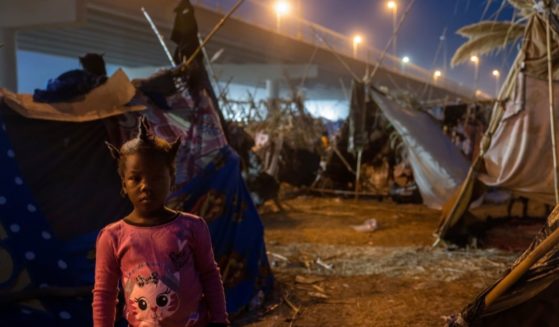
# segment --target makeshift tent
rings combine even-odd
[[[489,126],[481,143],[480,155],[474,159],[467,176],[459,189],[445,206],[437,233],[439,238],[449,240],[449,236],[459,224],[473,198],[474,190],[477,180],[492,187],[506,188],[516,194],[554,204],[554,171],[551,121],[559,127],[558,102],[554,104],[555,119],[550,119],[549,104],[549,91],[547,77],[546,21],[545,14],[531,10],[525,27],[523,45],[504,83],[495,106]],[[552,74],[556,79],[559,67],[556,63],[559,59],[559,53],[557,29],[551,24],[551,50],[553,67]],[[554,98],[558,100],[559,90],[555,81],[553,87]],[[557,20],[553,14],[551,20]]]
[[[373,90],[372,95],[374,101],[382,111],[383,115],[394,127],[404,142],[408,159],[411,165],[415,180],[422,196],[424,204],[432,208],[441,209],[443,204],[448,200],[450,195],[467,175],[468,162],[460,151],[443,132],[438,123],[427,114],[417,109],[407,107]]]
[[[124,216],[130,209],[128,201],[119,195],[120,181],[116,171],[116,163],[109,157],[104,141],[116,135],[126,135],[127,126],[136,125],[129,113],[89,122],[65,122],[41,120],[22,117],[4,102],[0,111],[2,119],[1,144],[0,225],[2,229],[0,244],[2,263],[0,267],[0,286],[3,290],[2,299],[5,304],[0,314],[2,321],[12,325],[23,322],[42,321],[45,326],[77,325],[90,319],[90,288],[93,284],[94,244],[98,230],[105,225]],[[189,154],[177,159],[177,179],[183,176],[180,190],[174,195],[173,204],[187,211],[198,213],[208,219],[217,261],[220,265],[226,287],[228,310],[233,314],[245,307],[256,294],[270,290],[271,278],[263,242],[263,227],[240,175],[238,156],[225,145],[213,138],[208,142],[208,130],[220,130],[217,117],[207,114],[208,105],[192,117],[194,109],[190,106],[190,117],[206,124],[192,124],[181,132],[183,147],[180,152]],[[150,104],[147,114],[158,136],[166,138],[178,136],[169,132],[170,122],[154,119],[174,115],[175,121],[183,108],[164,112]],[[209,162],[200,169],[203,162]]]
[[[559,66],[553,64],[547,86],[537,79],[547,75],[549,66],[544,63],[547,57],[554,64],[559,57],[557,42],[557,30],[552,22],[558,20],[546,6],[542,12],[532,12],[526,27],[524,45],[510,76],[501,93],[501,99],[516,89],[506,109],[497,106],[482,151],[482,156],[489,162],[486,176],[481,177],[484,182],[506,187],[527,196],[535,196],[550,199],[555,188],[549,177],[553,175],[553,158],[548,154],[553,152],[549,122],[556,121],[543,114],[549,107],[556,110],[557,106],[550,106],[548,89],[553,89],[553,94],[557,93],[551,77],[556,78]],[[449,317],[448,326],[558,326],[559,320],[556,313],[559,307],[556,295],[559,288],[559,228],[559,206],[549,216],[544,227],[532,243],[495,284],[485,290],[459,314]],[[471,169],[456,203],[442,222],[439,232],[440,237],[445,237],[450,229],[457,222],[469,201],[473,180],[478,174],[477,170],[482,163],[479,158]],[[529,11],[531,7],[527,1],[514,3]],[[521,72],[518,68],[524,60],[525,71]],[[546,31],[549,38],[549,42],[545,42]],[[495,161],[501,155],[504,160]]]
[[[393,95],[384,93],[361,82],[354,82],[352,86],[352,99],[349,117],[342,131],[340,142],[332,147],[334,153],[330,155],[329,161],[324,175],[335,181],[353,182],[357,169],[351,169],[356,165],[355,153],[361,148],[363,158],[362,162],[365,166],[382,157],[387,158],[394,165],[395,157],[404,156],[411,166],[414,178],[424,203],[431,208],[440,209],[467,174],[468,168],[468,160],[443,132],[439,123],[427,113],[417,108],[413,108],[409,102],[402,99],[396,100]],[[402,140],[404,151],[397,151],[398,146],[391,145],[394,135]],[[376,188],[378,195],[382,193]],[[362,182],[364,176],[359,176]]]
[[[171,140],[181,137],[182,143],[177,159],[177,191],[170,200],[175,207],[204,215],[208,222],[216,255],[224,280],[228,312],[235,314],[270,291],[272,279],[264,245],[262,224],[240,175],[239,158],[228,146],[202,65],[196,64],[183,72],[189,79],[182,89],[167,93],[166,86],[175,86],[172,74],[167,72],[136,83],[136,90],[122,72],[117,72],[118,87],[111,86],[110,80],[98,87],[116,96],[100,97],[106,101],[97,102],[98,88],[85,95],[63,103],[36,103],[26,96],[0,89],[0,240],[0,300],[3,305],[0,311],[0,321],[7,326],[78,326],[91,324],[91,289],[93,282],[95,240],[99,229],[129,212],[130,204],[119,193],[121,183],[115,165],[104,144],[106,140],[118,145],[135,135],[137,115],[134,111],[143,109],[157,136]],[[192,11],[178,10],[176,15],[192,15]]]

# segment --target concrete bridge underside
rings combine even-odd
[[[17,49],[77,58],[87,52],[104,53],[108,63],[133,68],[152,66],[168,66],[168,60],[140,10],[142,6],[150,13],[163,36],[168,37],[171,31],[174,15],[175,0],[73,0],[80,3],[76,7],[79,12],[74,23],[33,25],[9,27],[16,32]],[[291,78],[293,84],[298,84],[312,58],[312,65],[304,85],[306,97],[318,100],[340,100],[347,99],[342,84],[348,87],[352,77],[324,43],[317,41],[313,43],[260,27],[237,18],[231,18],[209,43],[207,49],[210,56],[223,48],[223,55],[215,62],[220,80],[228,81],[233,77],[232,83],[264,87],[266,73],[255,73],[254,67],[273,66],[276,73],[269,78],[282,80],[285,88],[285,78]],[[452,100],[458,98],[467,99],[472,97],[469,91],[462,88],[454,88],[428,80],[415,77],[401,69],[391,69],[381,66],[374,79],[375,85],[405,90],[414,94],[421,100],[446,98]],[[205,36],[217,23],[224,14],[198,5],[196,11],[200,32]],[[367,63],[340,53],[341,58],[357,76],[362,77],[366,70]],[[172,50],[174,45],[169,41],[167,45]],[[52,2],[71,1],[67,0],[48,0]],[[287,68],[285,73],[281,68],[284,64]]]

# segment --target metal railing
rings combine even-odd
[[[273,33],[277,33],[295,40],[326,49],[330,46],[339,54],[370,64],[371,66],[375,65],[381,56],[381,51],[369,45],[360,44],[354,53],[352,37],[342,34],[293,14],[286,15],[278,19],[272,7],[273,1],[246,0],[233,17]],[[412,63],[403,63],[400,58],[387,53],[384,57],[381,67],[393,73],[400,74],[439,88],[450,90],[465,96],[474,96],[474,90],[463,86],[458,83],[443,76],[434,79],[434,72]],[[193,4],[208,10],[224,13],[232,5],[233,1],[213,0],[194,0]],[[358,76],[362,76],[363,72],[355,72]]]

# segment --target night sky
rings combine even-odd
[[[454,52],[466,39],[455,33],[459,28],[486,19],[511,20],[514,10],[505,0],[416,0],[405,20],[398,36],[397,47],[398,57],[409,56],[413,63],[429,70],[444,69],[443,50],[435,57],[443,30],[447,28],[445,45],[448,66]],[[364,36],[365,42],[380,50],[384,49],[392,33],[393,26],[392,13],[387,7],[388,0],[285,0],[291,4],[291,15],[298,15],[307,20],[326,27],[344,35],[352,36],[358,33]],[[495,93],[495,80],[490,73],[497,68],[504,76],[515,57],[515,49],[506,49],[498,53],[480,58],[479,81],[478,87],[490,95]],[[466,63],[453,68],[447,67],[448,77],[473,89],[475,72],[472,64]],[[197,0],[207,5],[215,6],[225,12],[232,7],[236,0]],[[245,0],[238,13],[251,14],[245,10],[255,2],[269,5],[271,12],[276,0]],[[398,0],[398,14],[402,15],[411,0]]]
[[[442,53],[434,60],[440,37],[445,27],[447,28],[447,58],[449,63],[454,52],[466,39],[456,34],[457,30],[466,25],[478,22],[483,19],[511,20],[514,11],[504,0],[416,0],[400,31],[397,44],[399,57],[409,56],[412,62],[427,69],[442,69],[444,64]],[[362,33],[368,42],[372,42],[376,48],[383,49],[386,45],[392,32],[392,14],[386,7],[387,0],[301,0],[302,10],[302,15],[307,19],[335,30],[343,34],[352,35],[356,33]],[[495,80],[491,75],[492,69],[498,69],[504,74],[514,59],[515,53],[510,48],[497,54],[481,57],[479,77],[479,86],[489,94],[493,94],[495,89]],[[473,88],[474,82],[474,67],[468,63],[453,68],[448,71],[449,77]],[[399,14],[403,13],[404,9],[411,0],[399,0]],[[506,5],[504,10],[498,11],[503,1]],[[489,2],[489,7],[484,16],[485,7]]]

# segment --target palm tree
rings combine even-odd
[[[456,33],[469,39],[457,49],[452,59],[452,65],[454,66],[467,61],[474,55],[482,55],[503,49],[513,44],[524,35],[525,31],[527,18],[532,15],[535,11],[532,0],[507,0],[509,4],[515,8],[521,18],[516,21],[505,22],[501,21],[483,21],[463,27]]]

